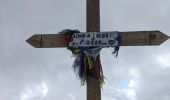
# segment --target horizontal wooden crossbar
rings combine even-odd
[[[169,36],[159,31],[134,31],[130,32],[119,32],[121,37],[120,46],[140,46],[155,45],[159,45],[163,43],[165,41],[170,38]],[[56,48],[67,47],[69,43],[70,39],[71,36],[67,33],[62,33],[58,34],[36,34],[31,37],[25,41],[29,42],[28,43],[34,47],[39,48]]]

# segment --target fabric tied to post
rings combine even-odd
[[[81,81],[81,83],[83,86],[86,82],[87,76],[90,75],[95,78],[97,78],[99,82],[101,87],[103,87],[102,86],[104,82],[104,77],[101,64],[97,66],[99,68],[95,68],[97,57],[98,59],[101,49],[106,47],[110,47],[114,48],[113,54],[114,53],[115,53],[117,57],[119,48],[120,41],[120,37],[119,32],[96,32],[80,33],[79,31],[67,30],[68,33],[72,33],[71,34],[70,42],[68,48],[73,54],[76,57],[74,62],[73,65],[74,70],[76,74],[77,74]],[[97,73],[98,75],[95,74]]]

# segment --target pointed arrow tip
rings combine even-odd
[[[158,31],[157,34],[157,38],[160,42],[162,44],[163,43],[170,38],[168,35],[163,33],[164,32]]]
[[[164,32],[159,32],[163,34],[162,35],[162,38],[163,36],[165,41],[169,39],[170,37],[169,35],[168,37],[168,35],[163,33]]]
[[[30,44],[31,40],[29,37],[26,41],[26,42]]]
[[[31,45],[36,48],[40,48],[41,46],[41,35],[35,34],[37,35],[34,35],[27,39],[26,42],[30,44]]]
[[[169,40],[170,36],[167,35],[167,40],[168,38]]]

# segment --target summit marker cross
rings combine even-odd
[[[120,44],[120,46],[134,46],[159,45],[161,44],[168,39],[169,39],[169,36],[166,35],[159,31],[133,31],[131,32],[119,32],[121,37]],[[67,47],[70,41],[70,37],[72,37],[68,34],[63,32],[59,32],[63,34],[36,34],[26,40],[28,43],[34,47],[39,48],[54,48],[63,47]],[[86,11],[87,15],[86,19],[87,23],[87,32],[96,32],[100,33],[100,0],[86,0],[86,6],[87,4]],[[88,75],[86,80],[87,82],[87,100],[101,100],[101,92],[98,79],[97,79],[90,75]],[[98,56],[95,62],[94,67],[101,66],[100,59]],[[98,74],[100,73],[96,73],[94,74]]]

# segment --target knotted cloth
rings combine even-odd
[[[76,37],[72,35],[75,34],[81,34],[80,31],[76,30],[73,30],[67,29],[62,31],[63,32],[65,32],[71,35],[69,44],[67,48],[67,49],[71,51],[75,57],[75,58],[74,62],[72,66],[74,70],[74,71],[79,77],[81,81],[81,83],[83,86],[86,82],[87,76],[89,75],[97,79],[98,79],[100,86],[101,86],[101,88],[104,83],[104,77],[102,67],[100,61],[100,55],[99,55],[102,48],[104,48],[104,46],[77,46],[69,45],[72,43],[71,41],[74,41],[80,38],[74,38]],[[114,44],[113,49],[114,47],[113,53],[115,53],[117,58],[119,48],[120,40],[120,36],[118,32],[114,36]]]

